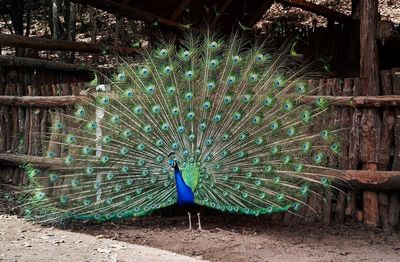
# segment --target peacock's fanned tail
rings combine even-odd
[[[286,211],[295,212],[302,205],[307,206],[307,197],[312,194],[321,197],[334,186],[330,183],[333,170],[324,166],[328,158],[339,153],[341,145],[337,141],[337,131],[328,127],[313,127],[314,120],[327,116],[328,102],[323,97],[310,104],[300,104],[300,98],[312,92],[306,81],[309,69],[297,61],[288,48],[283,48],[271,53],[265,43],[253,44],[236,34],[227,39],[220,38],[212,34],[198,35],[188,34],[183,41],[177,43],[162,41],[153,49],[144,49],[140,60],[120,59],[119,72],[109,79],[108,86],[111,90],[90,92],[92,100],[77,106],[72,114],[57,114],[49,131],[47,158],[62,158],[63,164],[44,169],[28,168],[27,172],[30,182],[27,192],[30,196],[24,205],[26,215],[41,222],[66,218],[105,220],[146,215],[157,209],[175,204],[177,200],[176,186],[172,170],[167,163],[169,153],[174,152],[186,184],[193,190],[196,203],[223,211],[255,215]]]

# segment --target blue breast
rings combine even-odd
[[[176,185],[177,193],[178,197],[177,202],[179,206],[187,205],[191,205],[194,204],[194,195],[190,187],[186,185],[186,184],[183,179],[181,172],[178,167],[175,167],[174,170]]]

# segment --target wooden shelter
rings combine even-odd
[[[306,221],[313,222],[321,220],[325,224],[361,221],[369,225],[380,226],[386,231],[399,230],[400,199],[400,67],[384,67],[379,60],[379,36],[396,41],[400,38],[396,31],[385,30],[378,18],[378,0],[365,0],[353,1],[353,15],[348,16],[324,7],[302,0],[276,0],[276,2],[310,11],[328,18],[328,29],[304,32],[285,24],[285,34],[279,33],[279,37],[291,37],[290,32],[304,35],[311,52],[331,50],[331,54],[339,60],[352,58],[350,68],[356,68],[352,75],[333,75],[328,78],[310,81],[311,86],[319,87],[319,95],[326,95],[336,107],[337,113],[332,119],[344,127],[349,127],[348,137],[344,142],[344,158],[332,161],[331,166],[344,170],[343,178],[353,187],[345,187],[350,199],[343,194],[339,194],[325,205],[311,198],[310,204],[324,215],[320,217],[310,214]],[[51,122],[50,110],[68,111],[67,107],[87,98],[79,92],[88,75],[89,68],[64,63],[25,58],[12,58],[0,56],[0,157],[1,162],[0,181],[16,183],[24,183],[24,177],[15,165],[28,161],[40,166],[55,164],[41,158],[41,142],[36,133],[44,134],[47,123]],[[274,1],[270,0],[261,1],[251,0],[242,1],[222,0],[207,1],[203,0],[158,1],[154,0],[140,1],[126,0],[70,0],[77,3],[86,4],[120,15],[154,24],[177,31],[190,29],[201,31],[205,22],[227,33],[237,26],[248,28],[254,26],[271,6]],[[44,50],[65,50],[81,52],[98,53],[101,47],[95,44],[79,43],[61,40],[47,40],[20,36],[0,35],[0,46],[26,47]],[[132,54],[137,51],[133,48],[111,46],[109,49],[119,53]],[[271,219],[287,222],[297,221],[289,214],[278,214]],[[307,97],[303,100],[310,100],[314,97]]]

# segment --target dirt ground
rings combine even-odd
[[[62,230],[35,225],[14,216],[4,215],[0,215],[0,261],[24,261],[28,262],[45,261],[69,262],[76,261],[94,261],[98,262],[103,261],[115,262],[130,261],[145,262],[149,261],[160,262],[168,261],[191,262],[200,262],[201,260],[191,257],[181,255],[171,252],[149,247],[127,243],[106,238]]]
[[[245,219],[226,216],[227,217],[204,217],[202,221],[203,231],[187,231],[187,217],[153,217],[122,223],[111,223],[77,227],[76,230],[95,235],[101,235],[126,242],[154,247],[212,261],[346,261],[400,261],[400,234],[386,235],[379,231],[358,226],[342,226],[326,228],[315,226],[286,227],[264,223],[259,219],[251,218]]]
[[[0,261],[38,261],[36,257],[48,262],[52,258],[57,261],[190,261],[188,257],[182,259],[174,253],[192,257],[193,260],[226,261],[337,261],[400,261],[400,234],[386,235],[378,229],[367,228],[359,225],[334,226],[326,228],[316,225],[283,226],[274,224],[262,217],[258,218],[239,216],[208,214],[202,215],[203,231],[188,231],[187,217],[184,213],[177,216],[171,216],[171,212],[144,218],[102,223],[90,223],[76,222],[63,226],[62,230],[33,225],[14,216],[4,215],[10,209],[0,202],[0,236]],[[147,260],[146,255],[156,255]],[[175,252],[164,254],[162,250]],[[196,218],[192,216],[194,227]],[[146,246],[156,248],[148,250]]]

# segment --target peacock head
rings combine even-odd
[[[176,160],[172,157],[176,154],[173,152],[171,152],[168,156],[169,160],[168,161],[168,165],[172,168],[173,168],[177,167],[178,163],[177,164],[177,160]]]

